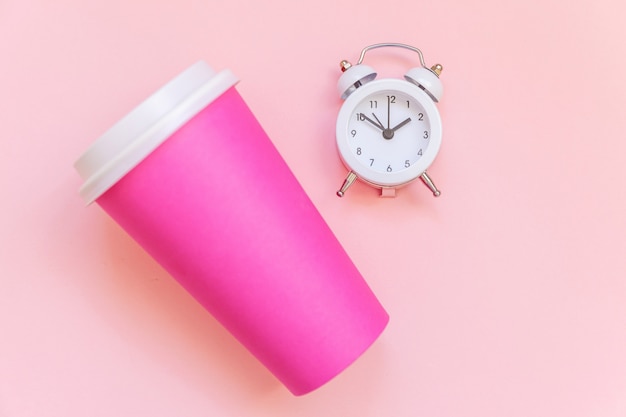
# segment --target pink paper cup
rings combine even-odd
[[[84,181],[80,194],[87,203],[96,202],[295,395],[302,395],[323,385],[359,357],[378,337],[388,322],[387,314],[291,172],[235,88],[238,79],[229,71],[215,72],[203,62],[198,62],[171,81],[122,119],[92,145],[74,165]]]

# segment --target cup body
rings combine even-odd
[[[339,373],[365,351],[381,333],[389,319],[387,314],[304,191],[234,86],[226,87],[205,106],[196,111],[138,162],[107,186],[94,187],[103,190],[93,199],[255,356],[295,395],[304,394],[322,385]]]

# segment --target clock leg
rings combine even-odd
[[[432,180],[429,176],[426,171],[420,176],[420,178],[425,185],[429,188],[435,197],[439,197],[441,194],[440,190],[438,189]]]
[[[351,171],[350,171],[347,176],[342,185],[339,191],[336,192],[337,196],[342,197],[350,186],[353,184],[357,177],[355,173]]]
[[[396,197],[396,189],[392,187],[381,187],[381,195],[379,196],[386,198],[392,198]]]

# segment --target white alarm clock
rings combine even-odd
[[[381,196],[394,197],[396,189],[418,178],[431,190],[434,196],[439,196],[440,192],[426,171],[440,150],[442,135],[441,119],[435,103],[442,97],[443,87],[439,77],[443,67],[438,64],[428,68],[419,49],[408,45],[395,43],[369,45],[363,49],[356,66],[344,60],[340,63],[343,73],[338,82],[339,95],[345,100],[338,114],[336,129],[336,137],[339,154],[349,172],[337,194],[341,198],[357,178],[381,190]],[[367,51],[384,47],[400,47],[418,53],[421,66],[408,70],[402,79],[391,78],[375,80],[376,73],[373,68],[362,63]]]

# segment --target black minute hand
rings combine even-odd
[[[387,122],[387,129],[390,129],[390,112],[391,96],[387,96],[388,102]]]

